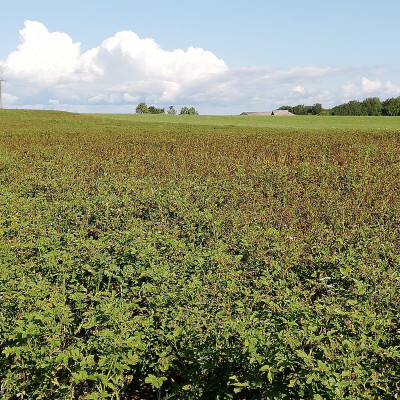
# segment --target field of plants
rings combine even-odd
[[[400,399],[400,118],[284,117],[213,117],[189,116],[83,115],[57,112],[0,110],[0,398],[5,400],[40,399],[315,399]]]

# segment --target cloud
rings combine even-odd
[[[361,81],[361,85],[364,92],[374,92],[379,89],[382,85],[382,84],[378,79],[374,80],[370,80],[365,77],[363,77]]]
[[[5,63],[5,68],[10,74],[12,78],[21,78],[26,79],[31,82],[43,82],[50,83],[57,82],[65,76],[66,78],[72,74],[76,68],[79,61],[80,51],[80,43],[73,43],[72,39],[66,34],[58,32],[50,33],[44,25],[38,22],[32,21],[25,21],[23,29],[19,31],[20,35],[20,43],[15,51],[8,56]]]
[[[128,93],[123,93],[122,98],[123,101],[128,102],[138,102],[140,99],[141,98],[137,96],[133,96]]]
[[[298,85],[294,87],[293,90],[294,93],[298,93],[300,94],[304,92],[305,90],[305,89],[302,85]]]
[[[362,77],[360,83],[356,83],[352,82],[347,84],[342,87],[343,96],[345,99],[345,101],[354,100],[359,100],[364,99],[367,97],[378,97],[382,99],[386,99],[386,98],[400,95],[400,86],[397,85],[388,80],[385,83],[378,79],[369,79],[365,77]]]
[[[45,96],[50,93],[52,98],[56,97],[65,100],[87,103],[118,103],[138,101],[140,99],[152,98],[156,101],[174,101],[185,91],[185,87],[194,85],[208,80],[214,76],[225,72],[229,69],[224,62],[209,51],[191,46],[186,50],[178,49],[171,51],[163,50],[153,39],[147,38],[143,39],[131,31],[122,31],[105,40],[97,47],[81,53],[81,43],[74,43],[67,34],[59,32],[49,32],[42,23],[34,21],[26,21],[20,33],[20,42],[16,49],[5,59],[4,66],[8,79],[15,83],[15,91]]]
[[[74,42],[68,34],[61,32],[50,32],[42,23],[35,21],[25,21],[23,29],[19,31],[20,41],[16,49],[1,63],[7,80],[7,93],[2,94],[4,106],[39,108],[52,107],[71,111],[90,112],[132,112],[140,100],[161,107],[188,105],[196,107],[202,113],[237,113],[246,110],[269,110],[282,105],[311,104],[318,102],[328,107],[355,98],[377,95],[385,97],[400,94],[400,87],[391,81],[382,80],[383,70],[365,68],[351,69],[334,67],[296,66],[284,69],[270,66],[259,67],[231,68],[220,58],[206,49],[191,46],[186,49],[165,50],[152,38],[140,38],[134,31],[124,30],[106,39],[96,47],[83,53],[80,42]]]
[[[383,86],[385,90],[385,93],[390,96],[396,96],[400,95],[400,86],[395,84],[390,81],[386,81]]]
[[[6,92],[5,92],[3,93],[2,94],[2,103],[5,104],[14,104],[18,103],[19,99],[18,97]]]

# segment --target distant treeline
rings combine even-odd
[[[336,106],[330,109],[324,109],[320,103],[317,103],[311,106],[299,105],[293,107],[291,106],[283,106],[278,109],[283,110],[287,110],[297,115],[326,115],[349,116],[400,116],[400,96],[396,98],[390,98],[382,101],[377,97],[373,97],[367,98],[363,101],[354,100],[347,103]]]
[[[139,114],[165,114],[165,108],[158,108],[154,106],[147,106],[146,103],[142,102],[136,108],[136,113]],[[180,115],[199,115],[198,111],[193,107],[189,107],[191,108],[184,106],[186,107],[182,107],[180,111]],[[175,106],[170,106],[168,110],[167,109],[167,114],[175,115],[177,112],[174,107]]]

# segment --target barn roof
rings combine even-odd
[[[272,113],[272,115],[279,116],[293,116],[296,115],[292,113],[287,110],[274,110]]]
[[[273,114],[270,112],[244,112],[239,115],[252,115],[265,116],[269,116]]]
[[[271,112],[244,112],[239,115],[258,116],[269,116],[273,115],[280,116],[292,116],[296,115],[292,113],[287,110],[275,110]]]

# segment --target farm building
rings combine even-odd
[[[252,115],[263,116],[270,116],[273,114],[270,112],[244,112],[239,115],[250,115],[254,116]]]
[[[276,110],[272,111],[271,115],[282,116],[292,116],[296,115],[292,113],[287,110]]]
[[[271,112],[244,112],[239,115],[259,116],[274,116],[272,115],[281,116],[292,116],[296,115],[286,110],[275,110]]]

